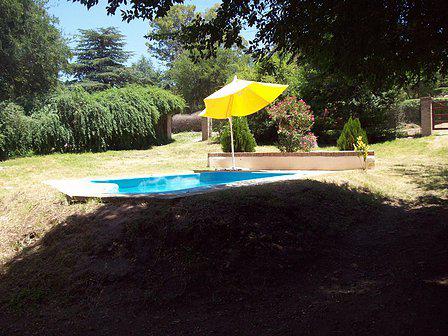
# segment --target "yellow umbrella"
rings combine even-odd
[[[249,81],[238,79],[236,75],[232,82],[204,99],[206,109],[200,115],[203,117],[208,117],[216,119],[228,119],[230,123],[232,159],[232,168],[235,169],[235,162],[233,136],[232,116],[246,116],[256,112],[265,107],[275,100],[287,87],[287,85]]]

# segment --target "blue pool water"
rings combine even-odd
[[[178,175],[166,175],[138,178],[115,179],[103,180],[91,180],[90,182],[96,184],[102,184],[101,186],[107,188],[102,188],[106,193],[123,194],[143,194],[181,192],[191,191],[193,189],[209,188],[215,186],[227,184],[235,182],[268,178],[286,175],[291,175],[292,173],[247,172],[246,172],[205,172],[201,173]]]

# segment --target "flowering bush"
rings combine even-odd
[[[299,150],[308,151],[317,146],[317,138],[310,130],[314,123],[314,117],[310,108],[303,100],[297,100],[295,96],[286,97],[286,98],[269,108],[267,109],[270,116],[278,125],[278,148],[283,152],[293,152]]]

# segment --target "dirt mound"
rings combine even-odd
[[[332,331],[357,330],[366,334],[374,334],[372,314],[383,321],[382,332],[392,330],[394,317],[400,328],[415,328],[414,320],[439,315],[442,303],[437,299],[431,307],[428,297],[420,301],[421,308],[408,311],[413,314],[422,309],[428,309],[425,314],[407,319],[398,316],[398,311],[409,306],[405,299],[417,285],[423,286],[417,297],[428,295],[435,300],[447,291],[436,285],[424,285],[421,278],[438,280],[432,276],[440,273],[443,261],[439,243],[447,230],[434,216],[424,222],[433,224],[419,235],[408,209],[388,205],[374,195],[314,181],[297,181],[287,183],[246,188],[192,197],[176,201],[105,205],[93,213],[70,217],[9,263],[3,273],[0,284],[1,309],[0,322],[10,334],[129,334],[147,331],[151,334],[258,334],[263,330],[285,334],[308,327],[311,334],[326,334]],[[447,323],[439,321],[427,329],[433,332],[445,328]],[[380,312],[384,304],[393,304],[397,307],[387,314]],[[400,280],[405,286],[393,293]],[[431,239],[434,251],[427,246],[427,239]],[[425,253],[415,254],[417,247]],[[417,260],[426,264],[414,265]]]

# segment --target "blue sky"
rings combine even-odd
[[[128,23],[122,21],[118,11],[116,15],[112,16],[107,16],[105,8],[105,1],[100,1],[98,5],[88,10],[81,4],[65,0],[49,0],[47,7],[49,13],[59,19],[59,27],[65,37],[73,40],[79,29],[86,29],[113,26],[118,27],[126,37],[127,46],[127,50],[132,51],[135,53],[129,63],[133,62],[142,56],[149,56],[145,44],[146,40],[143,36],[147,34],[149,25],[148,21],[139,20],[135,20]],[[194,4],[200,12],[211,7],[216,3],[221,1],[215,0],[186,0],[185,4]]]

